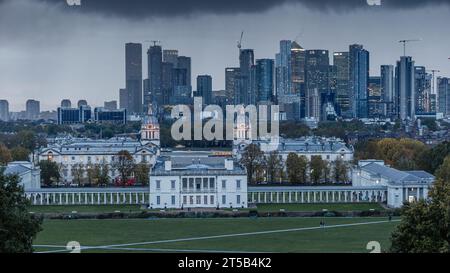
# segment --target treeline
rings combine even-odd
[[[269,184],[282,183],[288,183],[294,185],[306,184],[345,183],[349,182],[349,164],[341,159],[331,162],[324,160],[319,156],[312,156],[310,161],[304,156],[299,156],[294,153],[290,153],[285,162],[277,151],[273,151],[267,155],[262,152],[257,144],[251,144],[246,147],[241,159],[240,163],[246,168],[248,183],[252,184],[271,183]]]
[[[150,164],[146,162],[136,162],[131,154],[127,151],[121,151],[115,156],[113,161],[109,165],[104,161],[97,163],[89,163],[85,164],[79,163],[72,165],[70,170],[66,169],[61,165],[55,162],[46,160],[40,162],[39,166],[41,170],[41,181],[45,186],[50,187],[61,185],[68,186],[67,182],[61,180],[70,171],[73,179],[70,184],[73,186],[110,186],[108,185],[121,186],[148,185],[149,181]]]
[[[444,142],[434,147],[430,147],[419,141],[411,139],[399,139],[385,138],[387,139],[375,140],[371,140],[358,143],[355,147],[355,161],[363,159],[376,159],[383,160],[394,168],[401,170],[423,170],[433,174],[435,174],[437,170],[442,164],[447,156],[450,155],[450,142]]]

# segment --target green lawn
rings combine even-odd
[[[374,203],[354,203],[350,204],[346,203],[337,203],[333,204],[330,203],[326,204],[257,204],[257,210],[261,212],[271,212],[280,211],[280,209],[284,209],[286,211],[298,211],[302,212],[307,211],[321,211],[324,209],[331,211],[360,211],[374,209],[379,210],[383,210],[385,209],[378,204]],[[75,211],[79,213],[109,213],[117,211],[124,212],[138,212],[142,211],[140,205],[85,205],[87,206],[79,205],[69,206],[31,206],[29,209],[30,212],[41,213],[71,213]],[[240,211],[247,211],[251,209],[237,209]],[[228,211],[232,209],[224,209]]]
[[[111,213],[116,211],[125,212],[137,212],[141,211],[140,205],[97,205],[91,205],[93,206],[88,205],[84,206],[75,205],[73,206],[31,206],[29,209],[30,212],[39,213],[71,213],[75,211],[79,213]]]
[[[257,207],[258,211],[270,211],[268,212],[280,211],[280,209],[284,209],[286,211],[297,211],[301,212],[306,211],[321,211],[326,208],[329,211],[365,211],[373,209],[378,210],[384,210],[383,207],[376,203],[325,203],[323,204],[258,204]]]
[[[335,225],[384,221],[388,219],[370,217],[372,218],[326,218],[326,224],[330,228],[318,228],[321,218],[225,218],[203,219],[111,220],[46,220],[34,244],[39,245],[65,245],[70,241],[78,241],[83,246],[98,246],[116,244],[124,244],[146,242],[147,244],[125,246],[132,249],[96,249],[86,250],[82,252],[152,252],[156,251],[173,252],[177,250],[189,250],[194,252],[205,251],[228,251],[235,252],[239,251],[258,252],[368,252],[365,247],[369,241],[379,241],[383,250],[390,247],[389,237],[398,222],[387,222],[364,225],[331,227]],[[239,237],[234,234],[250,233],[263,231],[277,231],[269,234],[247,234]],[[200,239],[197,237],[224,235],[234,235],[229,237]],[[163,240],[184,239],[192,238],[186,241],[150,243]],[[283,229],[314,228],[310,230],[301,230],[286,232],[279,232]],[[37,247],[35,251],[45,251],[53,248],[41,248]]]

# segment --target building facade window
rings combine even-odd
[[[226,180],[222,180],[222,189],[226,189]]]
[[[162,181],[158,180],[156,182],[156,189],[159,190],[161,189],[161,182]]]
[[[176,196],[172,195],[171,198],[171,204],[174,205],[175,205],[176,201]]]
[[[222,195],[222,204],[225,205],[226,203],[226,195]]]
[[[236,183],[236,187],[237,189],[241,189],[241,180],[237,180]]]
[[[173,180],[171,182],[171,189],[174,190],[175,190],[176,186],[176,182],[177,181]]]
[[[161,203],[160,196],[157,196],[157,205],[161,205],[159,204]]]
[[[241,197],[242,196],[238,195],[236,197],[236,203],[239,205],[241,202]]]

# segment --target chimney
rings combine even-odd
[[[165,171],[171,171],[172,169],[172,162],[170,160],[166,160],[168,161],[165,161]]]
[[[234,161],[231,159],[225,159],[225,169],[231,171],[234,169]]]

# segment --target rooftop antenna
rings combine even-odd
[[[404,40],[400,40],[399,43],[403,43],[403,56],[406,56],[406,44],[410,42],[415,42],[422,41],[422,39],[406,39]]]

